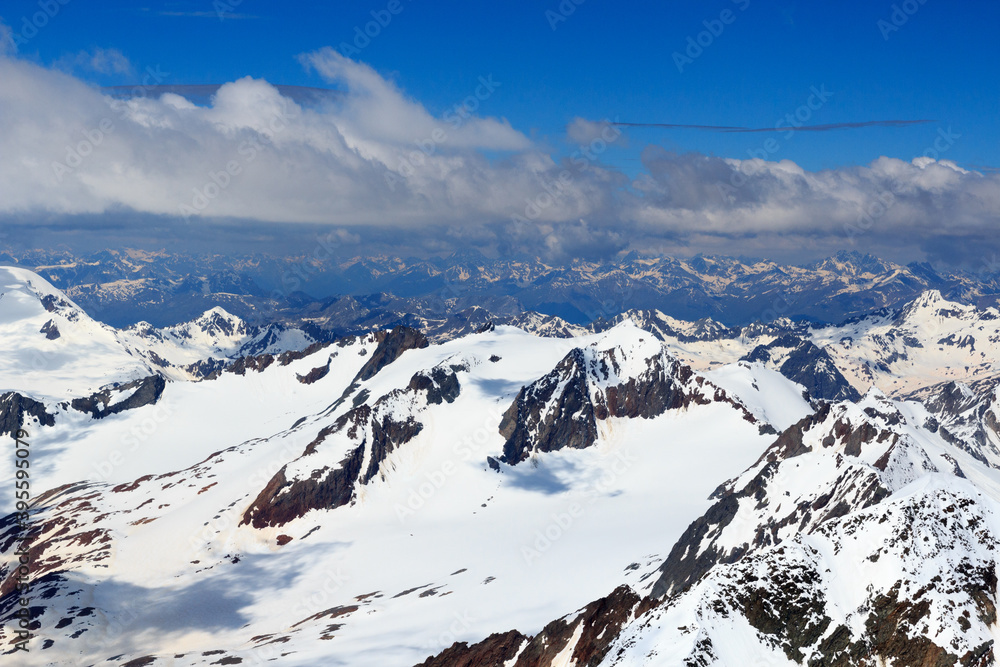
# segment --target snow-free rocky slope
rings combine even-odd
[[[736,332],[708,321],[688,323],[645,310],[582,332],[542,317],[525,317],[520,324],[555,335],[543,336],[487,319],[445,337],[402,326],[328,341],[296,329],[254,328],[220,310],[169,330],[137,325],[121,331],[97,323],[36,274],[0,268],[1,427],[28,429],[32,456],[32,652],[13,655],[17,527],[12,514],[0,522],[0,653],[28,665],[501,665],[992,665],[996,626],[996,547],[1000,526],[1000,425],[991,310],[955,307],[934,293],[900,311],[885,311],[834,328],[784,322]],[[12,488],[13,455],[9,453],[0,484]],[[56,360],[27,373],[32,355]]]

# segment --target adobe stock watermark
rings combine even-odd
[[[25,46],[32,39],[58,15],[63,7],[69,4],[70,0],[40,0],[36,3],[40,10],[32,13],[30,17],[26,15],[22,15],[20,26],[12,26],[10,38],[16,47]]]
[[[461,612],[454,612],[448,628],[424,644],[424,648],[435,654],[450,647],[461,638],[463,634],[471,630],[478,619],[472,616],[468,610]]]
[[[126,635],[126,631],[134,625],[140,618],[140,614],[135,611],[135,605],[131,603],[124,603],[117,607],[114,614],[105,614],[104,623],[100,629],[96,628],[84,634],[82,638],[87,652],[95,658],[102,659],[96,655],[105,651]]]
[[[758,159],[766,161],[783,148],[782,144],[776,137],[768,137],[756,148],[747,149],[747,153],[751,161],[745,160],[741,161],[739,168],[732,170],[728,184],[722,182],[719,186],[721,195],[730,202],[736,201],[736,190],[747,184],[748,178],[756,175],[765,168],[751,160]],[[812,119],[814,113],[822,108],[834,93],[826,89],[825,84],[810,87],[810,93],[803,104],[775,121],[774,126],[775,131],[787,128],[782,137],[786,142],[794,137],[796,129],[801,127]]]
[[[27,440],[29,433],[23,429],[19,429],[13,433],[15,450],[15,513],[18,537],[16,541],[17,547],[13,555],[17,557],[16,577],[17,609],[13,616],[18,619],[14,652],[22,651],[29,652],[28,643],[35,635],[31,634],[32,624],[29,593],[31,569],[30,550],[27,546],[30,534],[31,479],[30,475],[31,457],[30,444]]]
[[[115,130],[115,121],[111,116],[106,116],[99,121],[95,127],[79,130],[83,138],[75,144],[67,144],[65,148],[66,152],[63,162],[53,161],[51,165],[56,183],[61,183],[66,176],[70,174],[83,164],[85,160],[95,152]],[[147,67],[141,85],[134,87],[131,91],[131,96],[142,98],[146,96],[148,89],[161,83],[170,73],[162,72],[159,65],[152,67]],[[126,104],[122,104],[116,108],[113,104],[111,109],[118,111],[118,120],[122,121],[126,119],[128,114],[128,108]]]
[[[271,291],[270,297],[262,309],[254,314],[256,323],[268,323],[273,322],[278,313],[278,304],[288,299],[291,294],[302,289],[310,278],[320,272],[322,264],[334,260],[336,251],[345,245],[358,239],[342,228],[335,228],[323,234],[316,233],[315,242],[312,252],[307,254],[305,258],[294,262],[282,272],[278,286]]]
[[[430,295],[424,298],[430,312],[437,312],[446,317],[451,311],[452,305],[449,301],[453,299],[456,306],[460,298],[469,296],[475,291],[466,284],[460,284],[453,281],[447,270],[441,273],[444,284]]]
[[[497,427],[506,409],[500,404],[492,404],[483,424],[478,427],[474,433],[455,443],[452,448],[452,456],[435,469],[424,474],[424,480],[415,486],[409,488],[405,504],[396,503],[394,509],[401,524],[421,510],[447,483],[459,470],[460,463],[466,463],[477,457],[483,456],[487,448],[497,433]]]
[[[384,177],[387,186],[393,193],[398,185],[416,173],[416,168],[422,167],[438,150],[439,145],[446,143],[449,139],[448,130],[437,126],[431,132],[429,136],[413,142],[416,148],[401,157],[395,170],[386,170]],[[442,118],[452,130],[458,130],[469,120],[482,103],[489,99],[502,84],[494,79],[492,73],[486,76],[478,76],[478,83],[473,92],[445,112]]]
[[[600,320],[608,321],[620,314],[626,309],[636,292],[636,279],[629,274],[627,284],[617,299],[606,297],[600,299],[595,303],[573,304],[587,319],[592,324]],[[568,338],[566,342],[572,342],[574,338]]]
[[[787,113],[783,118],[777,120],[774,126],[775,130],[783,129],[786,122],[789,128],[784,135],[784,139],[789,140],[794,134],[796,129],[800,128],[812,118],[813,113],[821,109],[834,93],[826,89],[825,84],[821,84],[818,89],[815,85],[810,87],[810,93],[805,103],[796,108],[794,112]],[[776,152],[777,148],[763,150],[764,154]],[[751,157],[760,157],[762,156],[751,153]]]
[[[340,54],[346,57],[355,58],[377,38],[391,23],[394,17],[402,13],[405,8],[402,0],[389,0],[383,9],[371,10],[370,13],[372,20],[354,27],[353,38],[350,43],[342,41],[337,48]]]
[[[198,557],[208,555],[212,549],[212,541],[217,533],[236,528],[241,524],[245,510],[241,510],[237,503],[214,517],[189,536],[188,541],[191,555]],[[287,462],[293,459],[301,453],[304,443],[291,440],[286,440],[279,451],[266,461],[262,461],[245,479],[243,487],[250,495],[254,495],[269,482],[279,470],[283,469]]]
[[[982,256],[980,266],[974,273],[986,276],[1000,275],[1000,257],[995,252],[989,257]]]
[[[127,461],[129,455],[135,452],[150,438],[159,430],[160,426],[170,420],[173,416],[173,412],[163,401],[158,401],[153,412],[145,417],[142,421],[133,425],[128,432],[121,437],[118,447],[111,451],[103,460],[93,464],[95,477],[103,481],[109,481],[114,471]]]
[[[581,502],[573,502],[562,512],[551,513],[549,521],[543,528],[535,531],[535,540],[529,545],[521,545],[520,552],[526,565],[530,566],[546,553],[576,525],[584,514],[587,506],[594,504],[598,499],[611,490],[616,481],[624,474],[633,467],[637,460],[629,451],[625,450],[605,455],[613,460],[599,479],[585,489],[584,493],[585,499]]]
[[[694,63],[724,32],[726,27],[734,23],[740,14],[727,7],[721,11],[717,18],[702,20],[704,29],[694,35],[688,35],[686,42],[686,46],[683,52],[677,51],[672,52],[672,59],[679,73],[683,73],[686,67]],[[742,13],[750,6],[750,0],[730,0]]]
[[[262,153],[273,144],[276,136],[288,128],[289,121],[299,117],[299,112],[294,104],[282,97],[282,108],[268,119],[266,128],[257,131],[255,136],[242,141],[236,149],[237,156],[226,162],[220,169],[209,171],[207,181],[200,187],[192,188],[193,195],[190,204],[179,203],[179,211],[184,220],[190,220],[191,216],[203,213],[215,199],[231,185],[236,177],[243,173],[246,166],[251,163]]]
[[[848,239],[853,242],[856,238],[870,231],[893,207],[898,202],[895,194],[887,189],[878,193],[872,201],[865,205],[854,223],[844,223],[843,228],[844,232]],[[951,125],[947,129],[938,128],[937,135],[931,145],[924,150],[921,157],[928,158],[936,161],[953,146],[962,135],[952,131]]]
[[[85,268],[80,263],[62,259],[59,264],[39,271],[39,275],[45,278],[69,297],[80,304],[82,309],[94,319],[100,319],[100,315],[106,310],[106,306],[97,298],[94,293],[79,289],[84,284],[90,284],[90,278],[85,276]],[[0,239],[4,238],[4,234],[0,234]]]
[[[555,31],[561,23],[567,21],[570,16],[574,14],[577,8],[585,2],[585,0],[561,0],[554,10],[549,8],[544,12],[544,16],[548,23],[552,31]]]
[[[598,136],[585,145],[581,144],[568,158],[574,169],[564,168],[553,179],[540,178],[541,192],[531,198],[526,198],[523,216],[515,213],[511,217],[511,222],[523,224],[536,220],[546,210],[567,197],[575,179],[574,172],[578,174],[586,172],[608,148],[619,140],[623,133],[618,124],[618,117],[613,121],[606,119],[600,122],[601,128]]]
[[[221,23],[227,18],[227,15],[234,15],[236,10],[243,2],[243,0],[213,0],[213,9]]]
[[[799,296],[789,291],[782,291],[772,300],[770,306],[761,312],[758,322],[765,324],[777,321],[779,319],[788,315],[793,307],[798,303]]]
[[[888,18],[881,18],[875,23],[883,37],[884,41],[888,41],[891,35],[901,29],[919,10],[928,0],[904,0],[902,3],[891,5],[891,11]]]
[[[294,628],[307,620],[313,615],[324,610],[328,610],[336,604],[337,598],[346,584],[350,581],[350,577],[343,572],[342,564],[338,563],[333,568],[327,569],[322,583],[310,593],[300,599],[289,614],[287,624],[280,626],[284,629]],[[279,660],[281,655],[288,650],[283,648],[281,643],[272,641],[254,647],[247,652],[240,655],[245,659],[242,664],[257,665],[262,665]]]

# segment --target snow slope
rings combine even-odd
[[[725,515],[709,513],[690,527],[662,568],[653,594],[666,596],[653,610],[633,619],[613,643],[601,665],[748,664],[772,665],[827,664],[994,664],[992,645],[996,638],[996,550],[1000,533],[1000,487],[995,472],[918,425],[927,414],[919,405],[894,403],[875,390],[857,404],[837,405],[822,419],[798,429],[805,436],[794,451],[779,440],[760,461],[727,486],[720,499]],[[709,552],[716,561],[698,577],[680,578],[684,563]],[[739,502],[728,506],[727,495]]]
[[[86,395],[111,382],[137,379],[153,374],[150,366],[134,356],[118,338],[114,329],[94,321],[75,304],[39,276],[23,269],[0,267],[0,336],[6,353],[0,356],[0,392],[14,390],[42,398],[57,400]]]
[[[768,323],[730,329],[681,323],[658,311],[631,311],[627,314],[663,341],[673,354],[696,369],[705,370],[744,359],[759,347],[773,345],[780,339],[810,341],[827,354],[835,367],[861,395],[874,385],[890,396],[903,396],[933,385],[950,381],[975,383],[1000,373],[1000,312],[995,308],[979,308],[945,300],[937,290],[929,290],[898,310],[885,310],[837,325],[819,326],[778,318]],[[771,356],[768,366],[776,369],[788,358],[786,353]]]
[[[169,454],[126,459],[104,483],[91,482],[44,504],[37,518],[47,571],[65,576],[40,623],[54,643],[38,657],[73,665],[114,655],[185,655],[171,664],[207,664],[218,659],[212,649],[249,660],[288,651],[281,664],[413,664],[460,638],[472,638],[498,622],[531,628],[637,575],[629,566],[636,558],[655,564],[664,533],[676,535],[708,505],[707,496],[719,482],[751,463],[770,442],[737,401],[711,401],[649,417],[601,419],[598,439],[590,448],[545,452],[522,464],[491,470],[486,459],[503,453],[500,419],[521,387],[548,373],[576,347],[616,352],[621,379],[643,373],[642,358],[663,353],[658,341],[634,326],[622,325],[603,334],[572,340],[538,338],[507,327],[436,346],[409,350],[372,377],[350,386],[363,357],[360,340],[339,350],[345,362],[295,396],[296,413],[286,413],[289,402],[271,403],[292,383],[291,374],[325,363],[330,347],[289,365],[192,384],[169,384],[160,402],[103,420],[90,435],[121,433],[161,409],[200,426],[198,434],[165,421],[142,446],[151,452],[178,443]],[[345,389],[354,397],[396,396],[387,403],[400,420],[405,413],[421,421],[422,431],[390,454],[369,484],[356,486],[352,503],[332,510],[313,510],[283,525],[259,528],[239,523],[245,509],[278,468],[295,460],[316,435],[353,407],[350,400],[330,410]],[[461,390],[452,402],[433,403],[393,393],[441,364],[455,364]],[[259,410],[269,421],[235,425],[237,414],[226,407],[240,390],[219,383],[249,382],[267,398],[241,405],[243,415]],[[39,456],[63,459],[50,476],[54,484],[70,479],[78,462],[71,453],[42,448]],[[335,463],[351,442],[341,433],[314,454]],[[337,607],[335,631],[329,618],[310,616]],[[108,634],[117,622],[130,630],[116,639]],[[207,420],[191,412],[197,407],[222,418]],[[658,528],[655,534],[645,529],[654,515]],[[120,483],[140,470],[146,474],[129,483]],[[100,534],[82,545],[79,534]],[[47,447],[61,440],[54,432]]]
[[[685,323],[646,313],[597,332],[583,332],[552,319],[525,317],[523,324],[561,337],[539,336],[511,326],[481,326],[474,312],[438,344],[405,327],[320,343],[296,329],[253,328],[218,308],[187,324],[160,330],[140,324],[121,332],[94,322],[49,284],[27,271],[0,268],[0,386],[39,401],[52,425],[27,421],[32,445],[33,651],[13,658],[27,665],[148,664],[417,665],[657,665],[918,664],[992,665],[997,603],[995,569],[1000,490],[995,311],[956,308],[932,294],[901,311],[816,329],[785,322],[736,334],[710,321]],[[16,526],[10,514],[0,524],[0,652],[12,650]],[[821,401],[782,374],[827,373],[831,363],[864,393],[857,400]],[[15,469],[9,453],[0,485],[11,488]],[[24,416],[0,401],[4,423]],[[59,361],[28,369],[36,355]]]

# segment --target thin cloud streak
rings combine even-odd
[[[227,12],[213,11],[161,11],[157,14],[161,16],[200,18],[208,18],[219,19],[220,16],[226,19],[257,19],[261,17],[255,15],[231,13]]]
[[[869,127],[901,127],[939,122],[932,119],[918,119],[914,120],[879,120],[835,123],[812,125],[788,126],[757,128],[738,126],[727,126],[684,124],[616,122],[609,124],[617,126],[641,128],[689,129],[727,133],[756,133],[808,131],[820,132],[844,129],[855,129]]]

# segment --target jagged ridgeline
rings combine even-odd
[[[0,267],[0,431],[31,433],[32,504],[25,542],[9,499],[0,502],[0,653],[29,665],[316,664],[532,667],[666,665],[986,666],[995,664],[998,540],[1000,536],[1000,313],[927,290],[901,304],[831,324],[788,318],[742,326],[703,317],[687,322],[653,307],[610,314],[585,326],[533,311],[494,315],[485,310],[338,335],[317,321],[254,324],[220,306],[171,327],[139,322],[119,329],[93,319],[77,301],[34,272]],[[21,544],[30,560],[32,652],[13,657]],[[0,483],[12,488],[15,468],[3,466]],[[722,271],[717,260],[703,259],[698,272]]]
[[[431,338],[436,328],[469,334],[490,319],[511,318],[535,312],[578,326],[599,325],[628,310],[659,310],[687,322],[705,321],[692,331],[700,337],[722,329],[785,317],[831,323],[868,315],[877,309],[898,307],[926,291],[935,289],[950,299],[980,306],[995,305],[1000,292],[996,267],[976,267],[975,272],[947,274],[922,263],[901,265],[851,251],[804,266],[713,256],[683,258],[630,255],[614,260],[555,265],[536,259],[494,259],[472,250],[443,257],[425,259],[359,256],[323,262],[308,254],[301,256],[206,254],[192,255],[134,250],[108,250],[90,255],[34,251],[0,255],[0,262],[35,270],[103,322],[124,328],[142,319],[160,328],[193,319],[217,305],[249,322],[284,321],[302,327],[306,322],[339,336],[401,325],[418,328]]]

